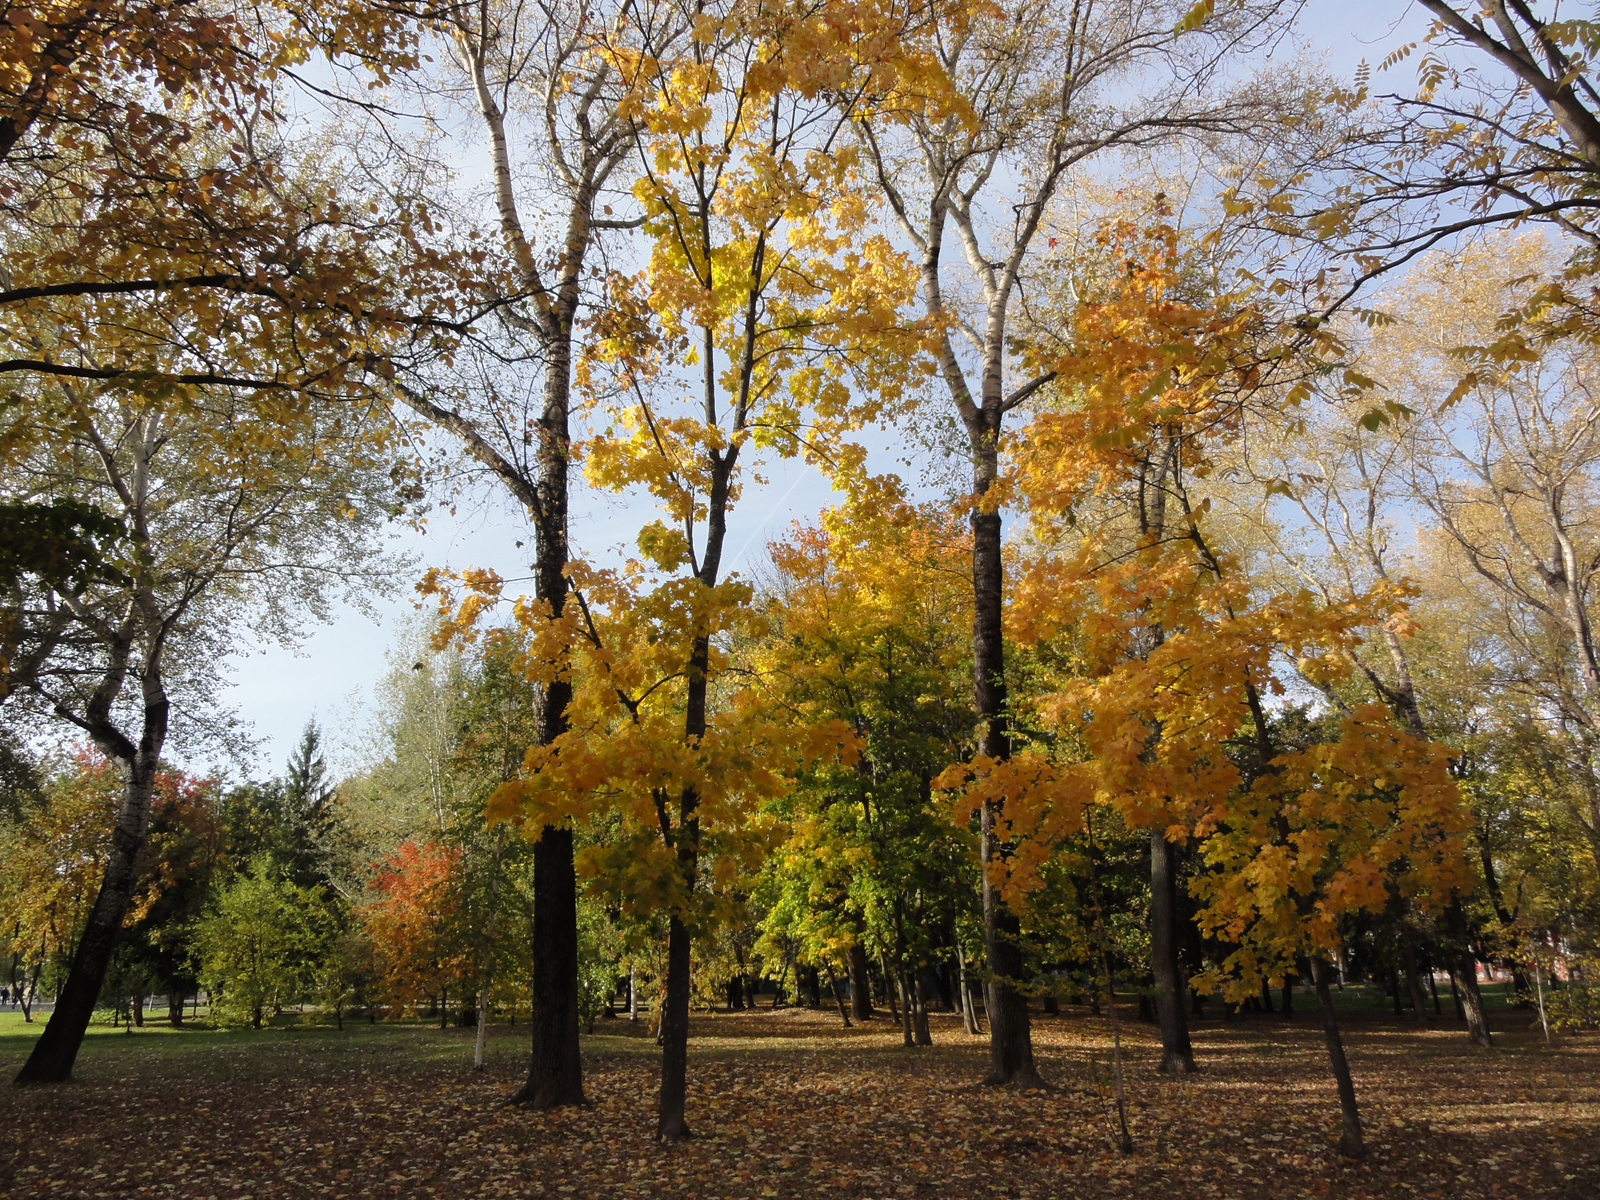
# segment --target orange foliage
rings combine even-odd
[[[359,912],[373,944],[378,993],[392,1015],[400,1015],[426,997],[435,1001],[473,975],[472,960],[460,932],[465,915],[452,885],[461,850],[429,841],[420,843],[408,839],[384,862],[371,887],[380,895]]]

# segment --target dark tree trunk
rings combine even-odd
[[[662,1073],[657,1135],[659,1140],[669,1143],[677,1142],[692,1136],[686,1121],[687,1049],[690,991],[691,935],[684,922],[675,915],[669,921],[667,980],[661,1018]]]
[[[745,1008],[742,979],[738,974],[728,980],[725,989],[727,1008],[729,1012],[741,1011]]]
[[[534,914],[531,1004],[531,1053],[528,1079],[509,1102],[539,1110],[584,1103],[582,1069],[578,1051],[580,1029],[577,978],[576,878],[573,862],[572,830],[546,826],[534,847]]]
[[[910,991],[909,998],[911,1002],[912,1024],[915,1044],[919,1046],[932,1046],[927,1010],[926,995],[921,983],[920,972],[910,974]]]
[[[853,1015],[859,1020],[866,1021],[873,1017],[869,962],[864,948],[859,941],[850,946],[848,967]]]
[[[1454,990],[1466,1021],[1469,1039],[1474,1044],[1486,1047],[1493,1045],[1476,976],[1476,960],[1472,952],[1465,916],[1459,896],[1454,896],[1446,911],[1446,923],[1451,949],[1455,957],[1455,968],[1452,973],[1455,985]]]
[[[977,1017],[974,982],[969,974],[964,953],[958,942],[956,946],[957,966],[957,989],[960,997],[964,1028],[967,1033],[973,1035],[980,1035],[982,1031]]]
[[[1505,905],[1493,859],[1480,827],[1477,838],[1486,890],[1498,920],[1507,932],[1512,929],[1516,917]],[[1513,985],[1518,998],[1518,1007],[1528,1007],[1533,988],[1522,964],[1513,957],[1509,962]]]
[[[1427,972],[1427,979],[1431,997],[1434,1017],[1442,1017],[1442,1008],[1436,981],[1434,968],[1430,965]]]
[[[999,804],[989,800],[981,811],[982,908],[988,977],[986,995],[991,1041],[990,1069],[985,1083],[1025,1088],[1043,1086],[1034,1066],[1030,1021],[1025,997],[1017,990],[1024,974],[1017,916],[1009,910],[990,876],[989,865],[1009,852],[996,827],[1002,816]],[[1004,671],[1002,608],[1004,579],[1000,514],[975,508],[972,514],[974,599],[973,651],[974,663],[974,707],[978,722],[978,753],[996,761],[1007,761],[1011,750],[1006,721],[1007,692]],[[982,432],[974,449],[978,459],[975,478],[981,495],[995,477],[996,429]]]
[[[1414,937],[1408,928],[1402,935],[1402,949],[1404,960],[1404,971],[1413,1009],[1414,1020],[1421,1027],[1426,1028],[1428,1024],[1427,999],[1423,990],[1418,970]]]
[[[532,980],[530,1018],[532,1041],[528,1079],[510,1102],[538,1110],[584,1104],[580,1050],[576,880],[572,829],[545,826],[534,846]],[[570,372],[572,324],[577,308],[581,249],[565,265],[557,302],[544,322],[545,364],[543,401],[536,458],[536,505],[529,505],[535,532],[535,592],[556,617],[564,611],[570,589],[566,575],[569,559]],[[551,744],[568,729],[567,709],[573,695],[570,681],[558,678],[545,685],[539,698],[538,733],[542,745]],[[588,196],[575,200],[571,218],[574,228],[588,229]],[[588,244],[569,233],[569,247]]]
[[[1466,1011],[1461,994],[1462,990],[1455,967],[1447,967],[1447,972],[1451,985],[1451,993],[1455,1020],[1464,1023],[1466,1019]]]
[[[177,1027],[182,1026],[183,1018],[184,998],[182,992],[172,992],[167,995],[168,1005],[168,1018],[170,1026]]]
[[[895,978],[900,997],[900,1016],[904,1046],[909,1048],[915,1046],[913,1007],[910,987],[905,971],[900,971]]]
[[[927,973],[927,977],[932,977],[942,1010],[952,1014],[957,1011],[951,984],[951,974],[948,962],[937,969],[930,969]]]
[[[1293,987],[1294,979],[1292,974],[1285,974],[1281,990],[1281,1011],[1285,1018],[1290,1020],[1294,1019],[1293,998]]]
[[[1342,1128],[1339,1150],[1348,1157],[1358,1159],[1365,1158],[1364,1139],[1351,1075],[1345,1054],[1328,983],[1328,967],[1321,958],[1312,957],[1311,972],[1323,1019],[1326,1046],[1337,1087],[1340,1104]]]
[[[692,933],[680,914],[673,914],[669,924],[667,967],[660,1030],[663,1052],[657,1138],[669,1145],[692,1136],[686,1120],[687,1052],[691,990]],[[686,904],[691,902],[696,890],[699,847],[698,792],[686,787],[679,796],[678,819],[672,842],[681,894]],[[710,635],[702,634],[693,641],[687,664],[685,703],[685,741],[696,745],[707,733]],[[726,477],[722,475],[720,485],[713,485],[711,501],[712,533],[708,538],[703,583],[711,587],[715,582],[725,525]],[[731,470],[731,452],[726,466]]]
[[[1158,1070],[1172,1074],[1188,1074],[1196,1071],[1183,1000],[1183,985],[1178,953],[1178,903],[1176,881],[1176,847],[1166,839],[1163,829],[1154,829],[1150,833],[1151,922],[1152,940],[1151,953],[1156,1013],[1162,1037],[1162,1055]]]
[[[1262,1011],[1267,1014],[1275,1014],[1275,1008],[1273,1004],[1270,983],[1264,976],[1262,982],[1260,1000]]]
[[[154,780],[167,729],[168,707],[164,694],[152,699],[147,692],[143,734],[136,748],[107,727],[97,733],[96,742],[120,764],[124,773],[123,794],[104,876],[73,955],[67,978],[57,993],[54,1010],[16,1078],[16,1083],[54,1083],[68,1080],[104,982],[132,897],[138,858],[146,840],[154,792]]]
[[[844,1028],[852,1028],[850,1017],[835,973],[831,964],[826,964],[825,969],[831,991],[835,1000]]]

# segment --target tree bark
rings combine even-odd
[[[910,993],[913,1035],[916,1046],[932,1046],[932,1042],[927,1011],[926,994],[921,984],[920,972],[910,974]]]
[[[1365,1158],[1363,1133],[1352,1079],[1337,1021],[1328,982],[1328,970],[1324,959],[1312,956],[1311,971],[1323,1019],[1326,1046],[1337,1087],[1341,1112],[1342,1132],[1339,1147],[1341,1153],[1353,1159]]]
[[[154,672],[147,665],[146,700],[141,741],[136,748],[106,725],[96,731],[96,743],[120,764],[124,773],[123,795],[104,876],[48,1022],[15,1079],[17,1083],[54,1083],[68,1080],[99,996],[131,901],[139,856],[145,844],[154,795],[154,781],[167,731],[169,704]],[[121,680],[104,703],[107,711]]]
[[[577,978],[576,880],[573,859],[572,830],[546,826],[534,847],[534,912],[532,982],[530,1001],[531,1051],[528,1079],[508,1103],[540,1110],[584,1103],[581,1061],[579,1055],[579,1012]]]
[[[510,1102],[538,1110],[584,1104],[579,1038],[576,880],[571,829],[545,825],[534,848],[533,881],[534,918],[531,1005],[532,1046],[528,1079]],[[544,402],[540,420],[535,506],[529,507],[535,531],[535,594],[559,617],[568,601],[569,420],[571,325],[577,302],[576,288],[563,281],[562,299],[544,339],[546,352]],[[557,678],[544,686],[540,697],[538,731],[541,743],[548,746],[567,730],[572,684]]]
[[[482,1070],[485,1065],[486,1040],[494,962],[493,949],[497,916],[500,879],[500,862],[503,854],[505,826],[497,827],[491,867],[490,902],[485,931],[486,947],[481,959],[482,976],[478,1001],[474,1045],[473,1064],[474,1070]]]
[[[1459,896],[1454,896],[1446,910],[1446,924],[1455,965],[1452,972],[1455,985],[1454,990],[1466,1022],[1469,1040],[1474,1044],[1486,1047],[1492,1046],[1492,1039],[1476,977],[1476,960],[1471,950],[1465,915]]]
[[[913,1010],[914,1006],[911,994],[911,986],[906,973],[903,969],[895,974],[895,985],[898,989],[900,998],[900,1016],[904,1046],[908,1048],[914,1047],[915,1041],[913,1026]]]
[[[669,921],[667,979],[661,1019],[662,1071],[657,1137],[662,1142],[673,1143],[689,1138],[691,1133],[686,1120],[687,1047],[690,992],[691,938],[689,928],[675,914]]]
[[[864,948],[859,941],[850,946],[848,968],[851,993],[851,1005],[855,1018],[862,1021],[870,1020],[873,1015],[869,962]]]
[[[956,947],[958,975],[958,989],[965,1032],[971,1035],[981,1035],[982,1030],[977,1017],[973,984],[968,972],[966,959],[958,941]]]
[[[829,984],[845,1029],[852,1027],[849,1013],[845,1004],[838,980],[831,964],[826,964],[825,969]]]
[[[1176,848],[1166,837],[1163,829],[1155,829],[1150,832],[1152,964],[1156,1010],[1162,1038],[1162,1055],[1158,1070],[1170,1074],[1190,1074],[1196,1071],[1183,998],[1182,974],[1178,958],[1176,864]]]
[[[982,907],[988,976],[986,992],[991,1040],[988,1084],[1026,1088],[1043,1086],[1034,1065],[1027,1000],[1016,988],[1024,973],[1017,919],[1004,902],[991,876],[990,865],[1003,857],[1007,850],[996,831],[1001,814],[998,804],[986,801],[981,812]],[[974,706],[979,724],[978,753],[1000,762],[1011,755],[1005,720],[1006,686],[1004,675],[1002,616],[1003,574],[1000,514],[975,509],[972,515],[974,586]],[[984,486],[993,478],[993,445],[979,446],[978,480]]]
[[[1414,936],[1408,927],[1402,934],[1402,948],[1406,980],[1414,1012],[1414,1019],[1417,1025],[1423,1028],[1428,1027],[1427,1000],[1422,987],[1417,965]]]
[[[666,977],[660,1031],[663,1054],[657,1137],[664,1143],[674,1143],[692,1136],[686,1120],[687,1052],[689,1021],[692,932],[679,913],[670,918]],[[685,788],[679,797],[678,822],[671,839],[684,904],[691,903],[696,889],[699,845],[698,795],[693,788]],[[692,745],[704,738],[706,732],[710,653],[710,636],[702,634],[694,639],[688,660],[685,705],[685,741]],[[714,586],[721,549],[727,478],[723,475],[720,489],[714,485],[712,501],[713,534],[708,538],[703,583]]]

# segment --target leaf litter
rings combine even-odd
[[[1337,1109],[1318,1030],[1307,1017],[1199,1022],[1193,1033],[1202,1074],[1177,1081],[1154,1073],[1159,1048],[1153,1028],[1123,1021],[1134,1153],[1114,1149],[1110,1027],[1078,1010],[1035,1019],[1036,1057],[1053,1090],[1022,1093],[974,1086],[986,1064],[986,1040],[965,1035],[955,1017],[933,1015],[935,1047],[911,1050],[885,1016],[847,1031],[825,1010],[696,1015],[691,1046],[689,1115],[695,1138],[671,1149],[653,1143],[658,1053],[644,1024],[605,1020],[584,1044],[588,1107],[536,1114],[502,1105],[523,1071],[525,1027],[494,1027],[489,1069],[470,1071],[470,1031],[406,1026],[91,1037],[72,1085],[0,1091],[0,1194],[22,1196],[268,1197],[473,1196],[764,1198],[1069,1200],[1108,1197],[1221,1200],[1274,1196],[1591,1199],[1600,1193],[1600,1038],[1569,1038],[1548,1049],[1513,1013],[1503,1018],[1495,1051],[1475,1050],[1455,1028],[1424,1032],[1377,1019],[1352,1021],[1347,1036],[1370,1145],[1366,1162],[1347,1162],[1336,1153]],[[16,1069],[13,1041],[0,1068]]]

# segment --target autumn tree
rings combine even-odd
[[[959,788],[962,809],[975,811],[997,794],[1008,797],[1007,821],[1018,846],[1000,880],[1015,903],[1037,888],[1050,847],[1089,828],[1095,807],[1109,804],[1130,827],[1155,830],[1164,840],[1202,839],[1201,854],[1215,871],[1199,876],[1202,927],[1239,944],[1226,965],[1250,989],[1309,952],[1324,1014],[1330,1061],[1340,1088],[1347,1153],[1362,1154],[1359,1119],[1321,959],[1305,947],[1308,936],[1332,946],[1328,924],[1344,911],[1382,909],[1396,888],[1407,902],[1438,910],[1466,875],[1460,837],[1469,820],[1441,749],[1387,725],[1388,709],[1371,705],[1346,719],[1334,749],[1285,756],[1271,738],[1268,703],[1285,689],[1273,660],[1296,661],[1307,678],[1330,679],[1346,671],[1366,629],[1381,626],[1404,591],[1379,579],[1359,593],[1325,602],[1305,589],[1263,593],[1220,540],[1225,534],[1203,493],[1216,451],[1234,437],[1265,379],[1260,351],[1271,324],[1246,294],[1188,293],[1180,238],[1159,219],[1143,231],[1125,220],[1111,222],[1103,236],[1122,269],[1079,296],[1061,330],[1055,375],[1061,403],[1036,415],[1016,456],[1018,487],[1043,550],[1031,555],[1010,623],[1023,643],[1068,637],[1074,650],[1029,706],[1035,722],[1056,735],[1054,754],[1031,748],[1000,763],[982,759],[947,772],[941,784]],[[1268,864],[1291,867],[1293,855],[1307,856],[1292,877],[1267,876]],[[1249,771],[1229,743],[1255,746],[1255,767]],[[1286,948],[1275,964],[1251,936]],[[1359,822],[1352,806],[1360,796],[1375,805]],[[1264,923],[1266,902],[1278,904],[1276,924]],[[1322,816],[1313,801],[1325,797],[1335,810]]]
[[[458,197],[433,187],[430,200],[472,230],[472,257],[485,266],[471,275],[471,290],[481,305],[498,313],[494,334],[475,339],[447,364],[394,372],[389,380],[399,401],[456,446],[471,476],[511,499],[532,526],[534,592],[557,614],[568,602],[570,473],[579,457],[573,442],[574,343],[586,310],[596,302],[593,285],[606,234],[639,226],[625,179],[612,178],[633,149],[634,119],[621,108],[631,89],[612,58],[616,43],[633,37],[630,6],[587,0],[535,5],[513,0],[475,0],[441,9],[412,3],[386,7],[434,54],[414,57],[391,81],[397,92],[432,115],[436,129],[466,127],[466,140],[487,143],[493,215],[482,229]],[[531,945],[535,969],[530,1069],[516,1101],[538,1109],[583,1103],[579,1032],[577,889],[571,829],[554,825],[536,837],[534,883],[540,935]],[[413,177],[448,178],[451,148],[436,139],[419,141],[395,112],[371,104],[367,76],[359,73],[342,91],[337,113],[373,136],[354,135],[358,153],[383,171],[395,146]],[[538,740],[548,743],[562,734],[570,697],[565,679],[551,679],[538,694],[532,710],[542,724]],[[685,30],[681,16],[650,5],[642,18],[663,47]]]
[[[1600,104],[1594,86],[1594,55],[1600,44],[1600,25],[1550,4],[1421,0],[1419,7],[1433,18],[1422,38],[1396,47],[1374,68],[1364,62],[1349,85],[1332,89],[1325,104],[1300,116],[1300,154],[1289,163],[1247,172],[1226,195],[1229,208],[1322,264],[1340,267],[1313,284],[1313,310],[1325,313],[1360,300],[1374,280],[1491,227],[1543,223],[1568,245],[1569,272],[1543,280],[1540,300],[1561,310],[1556,326],[1592,338],[1594,251],[1600,241],[1593,187],[1600,160]],[[1500,332],[1508,349],[1552,332],[1513,324]],[[1381,91],[1395,75],[1414,70],[1413,86]]]
[[[1042,225],[1069,174],[1111,152],[1153,147],[1179,138],[1249,134],[1296,102],[1265,87],[1220,88],[1239,57],[1280,37],[1291,8],[1271,2],[1232,5],[1134,4],[1064,10],[1041,2],[1013,12],[960,6],[936,10],[915,34],[963,100],[963,108],[921,114],[890,102],[862,113],[855,129],[899,230],[916,255],[920,295],[937,374],[957,418],[972,466],[973,660],[977,757],[1002,764],[1011,754],[1003,628],[1006,591],[1002,553],[1002,445],[1007,418],[1055,377],[1016,355],[1014,319],[1038,268]],[[1015,921],[990,880],[990,866],[1011,852],[997,832],[1006,798],[995,792],[982,813],[986,950],[993,994],[991,1082],[1028,1086],[1036,1084],[1026,1003],[1014,983],[1022,976]]]
[[[447,1020],[450,995],[454,994],[460,1004],[476,974],[469,918],[455,879],[460,850],[435,842],[406,842],[381,863],[371,886],[377,897],[364,907],[360,916],[375,953],[377,995],[393,1016],[415,1009],[424,998],[440,1016],[441,1025]]]
[[[673,27],[642,23],[611,57],[634,93],[634,187],[653,248],[645,271],[613,282],[613,313],[601,324],[582,378],[598,397],[613,398],[609,429],[586,445],[586,472],[601,487],[646,489],[667,514],[640,533],[641,559],[621,571],[572,571],[587,593],[571,614],[523,605],[518,618],[535,634],[529,669],[564,677],[558,654],[579,653],[586,664],[571,671],[585,730],[528,757],[525,780],[507,787],[507,811],[572,820],[578,799],[597,794],[622,808],[637,836],[659,839],[629,870],[671,915],[663,1024],[664,1070],[659,1134],[668,1141],[683,1137],[690,956],[696,913],[702,834],[720,825],[735,848],[747,806],[774,789],[790,735],[764,723],[747,692],[732,692],[724,708],[713,682],[726,671],[720,641],[751,620],[749,588],[724,574],[728,521],[746,458],[762,449],[850,468],[861,460],[837,439],[860,414],[847,381],[869,382],[867,406],[892,404],[904,369],[883,351],[898,346],[899,260],[884,239],[861,240],[866,200],[835,138],[843,120],[824,87],[866,89],[880,61],[904,61],[891,25],[863,31],[827,10],[800,16],[736,4],[719,13],[680,14],[694,38],[661,42]],[[647,784],[608,777],[604,762],[636,760],[645,744],[658,762]],[[558,781],[581,764],[558,805],[546,809]],[[498,580],[485,576],[466,581],[481,593],[498,596]],[[694,396],[688,409],[672,408],[680,387]],[[709,752],[738,744],[742,749],[724,762]],[[770,764],[750,755],[770,746]]]
[[[50,437],[30,453],[15,456],[3,478],[7,492],[25,499],[67,495],[115,516],[129,534],[112,578],[28,578],[16,608],[32,642],[49,650],[33,655],[27,677],[11,676],[11,703],[47,712],[80,730],[122,771],[125,785],[102,883],[50,1021],[21,1076],[33,1082],[66,1079],[131,900],[139,855],[145,843],[161,756],[172,730],[197,743],[222,732],[205,717],[215,677],[207,658],[248,613],[260,632],[288,637],[305,615],[323,612],[332,579],[356,585],[383,569],[372,541],[388,507],[389,480],[370,456],[371,418],[358,412],[304,414],[292,424],[270,427],[246,400],[225,390],[193,393],[177,409],[112,384],[48,383],[59,423],[40,423]]]

